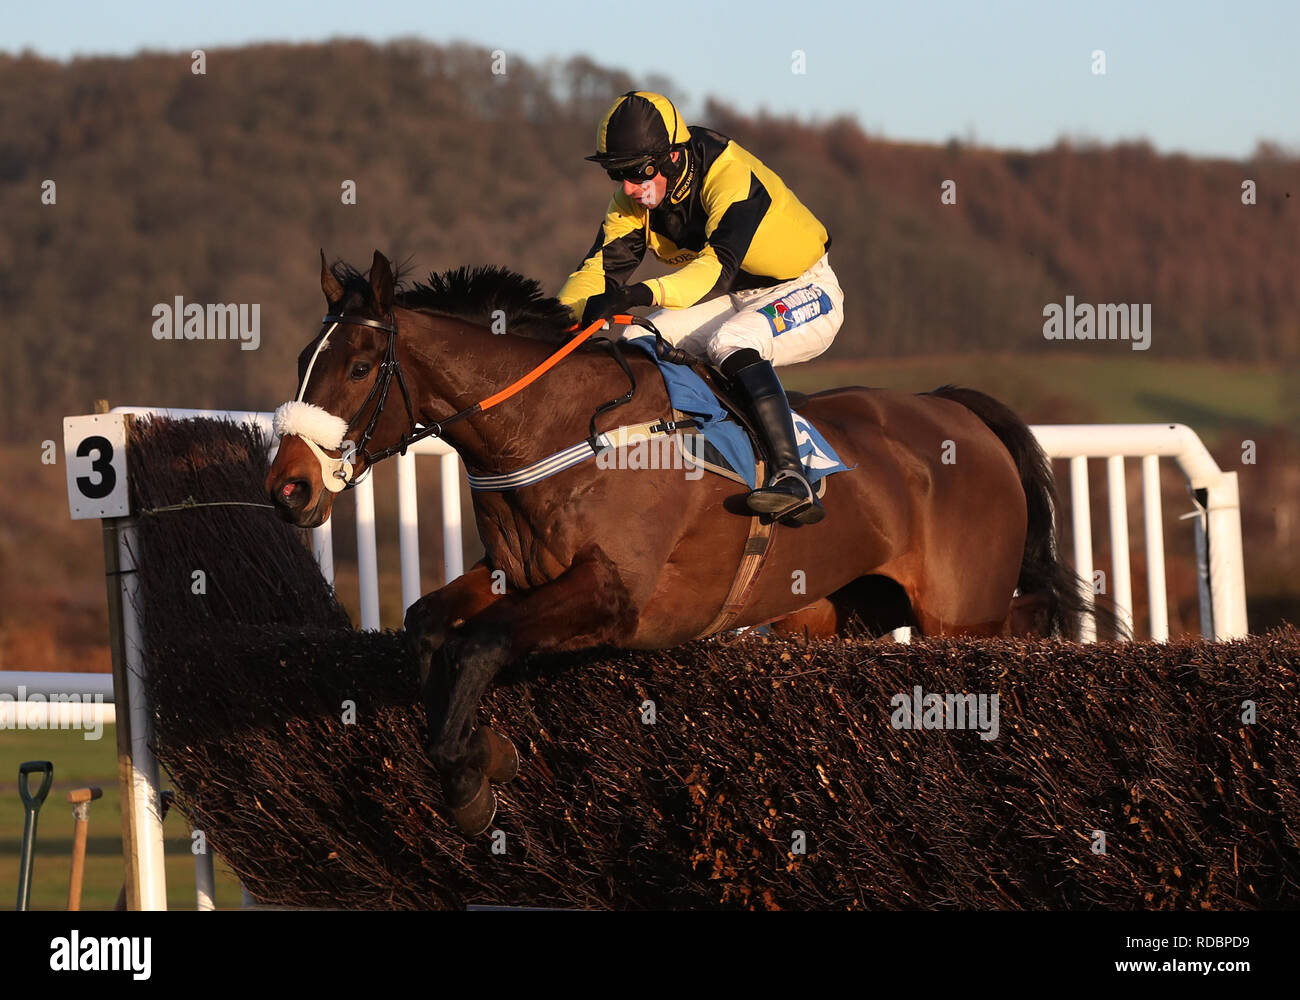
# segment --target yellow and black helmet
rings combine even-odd
[[[597,153],[585,158],[594,161],[607,168],[628,166],[643,161],[660,159],[689,141],[689,131],[672,102],[662,94],[646,91],[628,91],[617,100],[599,124],[597,131]]]

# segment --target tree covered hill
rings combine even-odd
[[[86,411],[94,398],[156,404],[268,408],[291,394],[297,350],[315,333],[321,310],[317,247],[365,268],[375,247],[423,272],[466,264],[507,264],[556,290],[595,236],[611,182],[583,157],[593,146],[596,124],[615,95],[639,85],[673,92],[667,80],[635,80],[583,58],[537,65],[509,56],[505,74],[494,74],[491,52],[458,44],[333,42],[319,45],[266,45],[206,52],[206,74],[194,75],[188,52],[58,61],[0,55],[0,382],[7,437],[50,436],[59,414]],[[1249,163],[1157,155],[1143,143],[1084,149],[1064,143],[1038,153],[996,152],[962,145],[918,146],[875,140],[846,119],[818,123],[740,114],[711,101],[692,120],[728,133],[777,170],[833,232],[832,260],[847,295],[845,324],[828,358],[1056,350],[1062,345],[1043,337],[1043,309],[1050,303],[1150,303],[1153,315],[1151,350],[1136,353],[1126,342],[1090,345],[1158,371],[1161,358],[1289,360],[1300,354],[1300,162],[1263,145]],[[155,340],[153,308],[181,296],[186,303],[258,303],[261,311],[261,345]],[[1255,182],[1257,205],[1242,205],[1242,183]],[[941,204],[941,185],[956,182],[956,205]],[[341,200],[344,181],[356,182],[356,205]],[[45,181],[54,181],[54,205],[41,200]]]

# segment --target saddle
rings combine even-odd
[[[660,359],[686,367],[698,375],[730,418],[743,429],[764,469],[771,469],[771,458],[767,443],[757,429],[746,407],[739,402],[742,397],[735,388],[733,382],[717,368],[705,360],[669,346],[660,340]],[[796,411],[806,405],[809,399],[807,394],[797,391],[785,390],[791,411]],[[827,483],[823,477],[814,484],[815,495],[820,498],[825,494]]]
[[[771,462],[768,445],[756,428],[747,408],[738,402],[741,397],[731,380],[704,359],[669,344],[650,321],[642,317],[622,317],[622,320],[646,330],[654,337],[656,353],[660,361],[688,368],[700,378],[732,421],[741,427],[751,443],[755,455],[763,469],[770,468]],[[623,368],[631,384],[631,391],[620,399],[612,400],[597,410],[597,415],[631,400],[636,392],[636,382],[623,355],[623,339],[597,338],[595,342],[606,348]],[[785,395],[792,412],[808,403],[808,396],[804,393],[787,390]],[[824,478],[815,488],[818,498],[826,491]],[[686,419],[687,415],[674,410],[673,420]],[[595,434],[595,417],[592,418],[592,433]]]
[[[737,395],[732,382],[718,369],[702,359],[688,356],[688,360],[684,363],[704,381],[722,406],[747,432],[755,444],[757,452],[767,459],[765,443],[757,432],[750,416],[744,407],[736,402]],[[807,394],[786,389],[786,394],[791,410],[797,410],[807,404],[809,398]]]

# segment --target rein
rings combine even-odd
[[[374,411],[359,441],[347,453],[350,441],[342,440],[344,456],[336,460],[324,454],[320,443],[300,431],[285,430],[280,433],[294,433],[303,438],[321,463],[326,486],[333,492],[354,488],[361,479],[351,476],[353,465],[349,458],[361,455],[368,469],[379,461],[397,454],[404,454],[412,444],[429,437],[441,437],[445,428],[458,421],[487,410],[512,397],[544,375],[606,324],[598,319],[529,372],[503,389],[443,419],[417,430],[409,392],[396,351],[399,330],[394,313],[390,312],[388,321],[333,314],[323,316],[322,325],[330,324],[309,363],[296,402],[283,405],[277,413],[277,419],[288,407],[307,406],[302,400],[316,359],[336,326],[347,324],[366,326],[386,332],[389,337],[376,381],[343,432],[344,439],[374,400]],[[408,419],[408,428],[394,445],[373,454],[366,447],[385,408],[391,384],[395,376],[401,392]],[[619,313],[610,320],[615,324],[644,326],[659,336],[652,323],[639,317]],[[632,392],[603,406],[596,415],[631,398]],[[627,365],[615,349],[615,356],[627,371]],[[331,476],[343,483],[336,488],[330,480]]]

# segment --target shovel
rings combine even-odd
[[[34,850],[38,811],[48,795],[53,779],[53,764],[48,761],[30,761],[19,765],[19,794],[25,808],[25,822],[20,857],[20,866],[17,897],[17,911],[26,911],[28,907],[34,858]],[[36,794],[31,793],[29,773],[43,773],[44,777]]]

